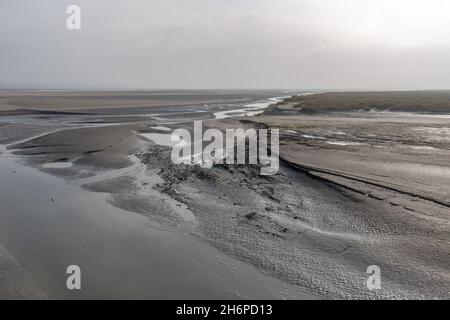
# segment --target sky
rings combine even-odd
[[[187,0],[0,0],[0,88],[67,89],[212,89],[220,88],[279,89],[450,89],[450,1],[442,0]],[[65,11],[70,4],[81,8],[81,30],[68,30],[65,23],[69,16]]]

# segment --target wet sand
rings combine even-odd
[[[40,300],[48,298],[47,297],[44,291],[35,281],[27,269],[19,264],[1,244],[0,247],[0,300],[30,299]]]
[[[275,128],[280,128],[282,133],[280,152],[284,160],[311,174],[316,174],[337,184],[355,189],[361,188],[362,193],[376,198],[384,196],[386,202],[401,203],[395,199],[403,197],[416,203],[419,198],[424,205],[436,206],[435,215],[450,206],[448,191],[443,187],[450,183],[450,168],[447,163],[450,158],[450,118],[439,116],[431,116],[396,114],[392,113],[366,117],[296,116],[262,116],[253,121]],[[432,208],[418,208],[417,203],[408,206],[412,211],[415,207],[423,214],[431,213]]]
[[[195,240],[183,231],[175,232],[160,227],[144,216],[110,206],[107,194],[93,193],[74,185],[69,185],[63,180],[17,164],[13,161],[2,160],[0,175],[3,182],[0,188],[2,207],[0,230],[0,239],[27,268],[42,287],[49,298],[55,299],[175,299],[254,298],[263,299],[308,297],[301,291],[270,277],[247,265]],[[66,267],[73,264],[80,265],[82,272],[82,291],[69,291],[66,287]],[[25,294],[13,298],[32,298],[34,293],[31,289]],[[159,203],[155,203],[153,209],[157,212]],[[15,290],[27,284],[22,283]]]
[[[198,106],[203,104],[232,103],[237,101],[246,102],[282,95],[282,91],[270,90],[177,90],[143,91],[136,90],[132,91],[16,91],[0,90],[0,113],[7,114],[21,114],[37,112],[70,112],[86,114],[96,113],[105,114],[122,114],[143,113],[150,109],[167,113],[168,109],[180,107]]]
[[[332,298],[395,299],[448,298],[450,285],[448,267],[450,254],[448,214],[446,191],[448,149],[445,140],[434,141],[433,135],[444,135],[449,120],[399,116],[331,114],[323,116],[277,115],[211,120],[204,125],[215,128],[264,126],[281,128],[280,155],[284,162],[277,176],[261,177],[257,166],[216,165],[211,169],[185,165],[175,166],[170,161],[170,149],[159,138],[168,129],[192,126],[192,118],[174,122],[176,116],[159,120],[152,117],[110,125],[111,118],[96,115],[101,124],[92,125],[92,118],[81,115],[63,116],[7,117],[0,130],[6,137],[22,126],[30,137],[45,129],[49,134],[23,142],[8,138],[10,144],[3,154],[14,153],[16,158],[27,165],[19,170],[26,176],[36,176],[35,183],[44,186],[23,208],[20,215],[2,214],[0,218],[8,229],[2,230],[0,240],[19,262],[25,261],[38,283],[46,283],[48,297],[75,297],[61,287],[65,274],[54,277],[55,268],[60,269],[74,257],[95,273],[89,279],[91,285],[83,297],[170,297],[181,282],[184,290],[175,297],[240,298]],[[374,263],[382,269],[382,290],[368,291],[366,268]],[[41,224],[30,215],[30,208],[38,202],[45,204],[39,212],[48,220]],[[123,292],[110,280],[124,273]],[[26,226],[32,235],[17,239],[15,231]],[[45,240],[39,250],[31,252],[25,244],[39,243]],[[79,239],[74,255],[63,252]],[[49,199],[56,190],[61,190],[53,205]],[[18,203],[17,198],[7,197],[11,207]],[[116,259],[124,262],[113,268],[109,264]],[[214,117],[214,106],[209,113],[198,117]],[[197,274],[198,258],[204,266]],[[158,267],[150,267],[155,260],[160,261]],[[168,280],[181,273],[173,284]],[[29,194],[36,190],[31,182]],[[86,199],[80,208],[79,198]],[[61,243],[61,232],[67,240]],[[97,266],[100,252],[102,264]],[[145,272],[139,265],[149,266]],[[4,189],[0,194],[9,195]]]
[[[109,126],[94,126],[77,123],[82,129],[63,122],[56,114],[57,122],[52,124],[52,119],[33,119],[33,124],[23,124],[21,138],[28,137],[25,141],[13,137],[24,119],[14,119],[13,123],[3,123],[0,127],[9,146],[1,149],[0,160],[1,189],[0,240],[16,258],[24,264],[49,298],[75,299],[79,298],[98,299],[108,298],[197,299],[274,299],[313,298],[307,291],[280,280],[216,249],[192,236],[191,232],[197,227],[197,219],[186,205],[157,190],[156,185],[162,181],[158,174],[139,162],[133,154],[152,143],[138,136],[140,131],[151,131],[155,121]],[[65,268],[72,264],[80,265],[83,273],[83,288],[80,292],[67,291]]]

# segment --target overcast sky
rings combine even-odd
[[[450,1],[442,0],[201,0],[0,0],[0,88],[81,88],[86,89],[113,88],[268,88],[417,89],[450,88]],[[70,32],[66,27],[66,7],[71,4],[80,5],[82,30]]]

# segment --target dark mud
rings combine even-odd
[[[191,231],[199,238],[232,255],[249,262],[284,280],[301,287],[307,288],[316,295],[331,298],[400,298],[447,297],[446,263],[444,257],[448,255],[448,245],[440,246],[447,241],[448,225],[412,216],[404,210],[386,205],[375,200],[337,189],[316,178],[284,166],[278,175],[270,177],[259,176],[259,167],[218,165],[209,170],[196,166],[175,166],[170,164],[169,149],[157,146],[138,156],[145,164],[154,169],[160,167],[159,174],[165,182],[158,185],[158,189],[185,204],[193,211],[199,223],[198,229]],[[365,285],[367,265],[378,264],[384,272],[383,289],[376,292],[368,291]]]
[[[371,114],[366,116],[329,114],[323,117],[287,116],[266,116],[208,122],[205,127],[225,128],[238,126],[246,128],[257,126],[281,129],[280,152],[283,161],[278,175],[263,177],[258,166],[215,165],[210,169],[186,165],[172,165],[169,147],[160,146],[140,137],[138,133],[161,132],[151,128],[158,125],[190,128],[191,124],[170,124],[177,117],[159,123],[152,118],[137,123],[89,128],[50,126],[35,127],[33,118],[24,127],[27,135],[51,129],[51,133],[22,143],[12,137],[21,130],[19,124],[3,123],[0,128],[9,142],[16,141],[9,149],[33,166],[49,173],[63,177],[71,183],[98,194],[106,194],[106,201],[116,207],[143,216],[152,228],[195,238],[281,281],[290,287],[306,291],[310,296],[326,298],[400,299],[449,298],[450,287],[448,262],[450,258],[450,235],[447,186],[449,181],[448,164],[450,147],[447,140],[448,118],[431,118],[400,114]],[[374,291],[367,290],[367,268],[370,264],[381,267],[382,289]]]

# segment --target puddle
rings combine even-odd
[[[287,97],[277,97],[275,98],[271,98],[261,102],[250,103],[241,108],[229,110],[221,111],[213,113],[215,119],[225,119],[230,117],[243,116],[255,116],[263,112],[265,108],[266,108],[271,104],[275,103],[280,102]]]
[[[303,136],[302,134],[302,137],[310,139],[312,139],[325,140],[325,138],[323,137],[316,136],[304,134]]]
[[[54,162],[50,163],[46,163],[41,166],[44,168],[48,168],[61,169],[68,168],[72,167],[73,163],[71,162]]]
[[[427,146],[410,146],[410,148],[416,150],[420,150],[433,151],[440,150],[438,149],[433,147]]]
[[[176,141],[172,141],[172,134],[152,133],[140,133],[139,135],[147,139],[152,141],[156,144],[164,146],[172,147],[176,146],[179,142],[175,140]],[[176,136],[174,136],[174,139],[176,139]]]
[[[362,143],[347,141],[328,141],[327,144],[343,146],[352,146],[363,145]]]
[[[211,159],[203,159],[203,152],[198,153],[194,153],[195,147],[203,143],[203,140],[196,140],[195,142],[190,144],[191,150],[191,156],[186,156],[181,158],[180,161],[185,164],[191,165],[197,164],[203,167],[207,168],[211,167],[212,163]],[[175,146],[180,142],[176,141],[172,141],[172,134],[150,133],[141,133],[140,135],[147,139],[152,141],[156,144],[173,148]],[[217,150],[217,154],[224,155],[227,149],[221,149]],[[224,156],[220,157],[224,159]]]
[[[172,147],[172,148],[181,143],[181,147],[182,146],[188,143],[181,141],[181,137],[176,135],[172,133],[169,134],[165,133],[140,133],[139,135],[149,140],[150,140],[156,144],[163,146]],[[203,143],[202,139],[198,139],[188,145],[191,147],[191,156],[194,160],[202,157],[202,153],[194,154],[193,149],[197,146]]]
[[[171,129],[167,127],[163,126],[154,126],[150,128],[156,130],[161,131],[171,131]]]

